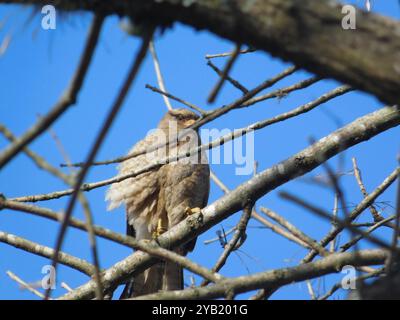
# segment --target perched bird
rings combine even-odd
[[[127,234],[135,237],[139,240],[144,239],[153,239],[185,219],[188,213],[196,208],[202,208],[206,206],[209,194],[209,177],[210,173],[206,155],[202,152],[190,157],[162,165],[156,169],[111,185],[105,197],[109,202],[108,211],[117,208],[122,204],[126,205]],[[199,117],[192,111],[185,109],[174,109],[167,112],[160,122],[157,129],[153,131],[135,145],[128,154],[136,153],[141,150],[149,150],[146,153],[122,162],[119,166],[119,175],[123,175],[140,169],[150,164],[172,155],[177,155],[192,149],[201,144],[198,132],[187,128],[193,124]],[[173,262],[161,262],[154,265],[140,274],[133,277],[127,284],[121,298],[133,297],[156,292],[160,290],[176,290],[183,289],[183,269]],[[184,245],[174,249],[175,252],[184,255],[193,250],[196,239]],[[166,146],[160,147],[160,145],[169,142]]]

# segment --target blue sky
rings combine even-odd
[[[2,5],[0,9],[0,44],[7,35],[13,36],[8,49],[0,58],[0,122],[6,125],[15,135],[20,135],[51,108],[68,84],[73,74],[83,47],[91,15],[86,13],[59,18],[56,30],[43,30],[40,26],[41,13],[35,13],[30,22],[31,9]],[[125,76],[140,41],[121,32],[117,17],[109,17],[101,34],[94,58],[77,103],[52,127],[73,162],[83,161]],[[204,31],[199,32],[178,24],[156,38],[156,46],[168,91],[208,110],[227,104],[240,96],[240,92],[227,83],[213,105],[207,105],[206,98],[218,78],[206,64],[205,54],[231,51],[233,44]],[[345,124],[382,106],[374,97],[360,92],[352,92],[333,100],[308,113],[256,132],[255,137],[255,157],[261,171],[307,146],[311,137],[318,139],[335,130],[337,126],[328,113],[333,115]],[[145,88],[145,84],[157,85],[152,61],[148,56],[134,85],[97,158],[108,159],[125,154],[130,147],[156,125],[167,109],[159,95]],[[250,220],[246,244],[229,258],[228,265],[220,271],[224,276],[234,276],[294,265],[306,254],[305,250],[264,228],[256,221]],[[300,178],[262,197],[256,205],[270,207],[316,239],[323,237],[330,228],[330,224],[277,197],[280,190],[290,191],[327,209],[333,206],[333,192],[306,183]],[[351,158],[356,156],[367,190],[371,191],[394,169],[399,148],[400,128],[395,128],[350,149],[345,154],[345,170],[351,171]],[[325,80],[309,88],[292,94],[281,100],[269,100],[248,108],[236,110],[205,126],[207,128],[240,128],[261,119],[265,119],[292,109],[316,98],[339,85],[333,80]],[[0,192],[9,197],[43,193],[66,189],[62,182],[36,167],[24,154],[20,154],[16,159],[0,172]],[[42,279],[41,268],[50,261],[0,243],[0,299],[37,299],[31,293],[20,290],[15,282],[9,279],[5,272],[11,270],[27,282],[34,282]],[[54,246],[59,225],[56,223],[18,212],[3,210],[0,216],[0,229],[48,246]],[[250,89],[291,65],[259,51],[241,56],[230,74]],[[212,267],[222,250],[218,243],[206,245],[202,241],[212,238],[221,227],[228,231],[239,220],[239,212],[200,236],[195,251],[188,256],[206,267]],[[124,233],[125,225],[123,208],[107,213],[104,198],[105,188],[99,188],[88,193],[96,224]],[[87,234],[70,228],[62,250],[91,261]],[[28,146],[56,166],[64,161],[51,134],[47,133]],[[130,254],[131,250],[102,239],[98,239],[101,267],[106,268]],[[58,285],[53,297],[66,293],[58,284],[63,281],[73,288],[87,281],[87,277],[74,270],[60,265],[57,274]],[[233,188],[251,176],[235,176],[235,165],[212,165],[212,169],[229,188]],[[278,299],[309,299],[305,283],[288,285],[272,297]],[[342,180],[349,206],[357,204],[362,198],[353,175],[345,175]],[[398,18],[400,9],[397,1],[377,1],[373,2],[373,11]],[[379,199],[383,216],[392,215],[396,188],[392,187]],[[116,173],[114,166],[92,168],[86,180],[91,182],[111,177]],[[293,84],[311,75],[301,70],[272,87],[278,88]],[[67,197],[37,204],[59,211],[65,208]],[[313,286],[327,289],[341,278],[340,274],[326,278],[324,283],[313,279]],[[219,198],[223,193],[212,183],[209,203]],[[83,219],[82,211],[78,204],[74,212],[75,217]],[[222,68],[225,60],[220,57],[213,62]],[[9,143],[0,136],[0,151]],[[310,173],[308,177],[324,172],[319,168]],[[360,221],[368,221],[370,217],[367,211]],[[383,230],[380,235],[389,239],[390,234]],[[333,298],[343,297],[345,292],[339,291]],[[334,166],[338,164],[337,157],[329,162]],[[189,274],[185,273],[185,281],[189,284]]]

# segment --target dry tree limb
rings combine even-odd
[[[323,77],[330,77],[364,91],[371,93],[386,103],[391,105],[399,103],[398,87],[400,87],[399,66],[400,38],[399,30],[400,23],[392,19],[360,10],[356,10],[357,26],[356,30],[345,30],[341,24],[345,16],[342,12],[343,4],[337,1],[293,0],[282,1],[278,0],[228,1],[202,0],[187,5],[185,1],[169,0],[160,1],[152,0],[131,0],[127,6],[125,0],[115,0],[101,6],[105,13],[132,17],[135,21],[136,17],[169,25],[172,21],[181,22],[199,29],[206,29],[233,42],[246,44],[270,53]],[[94,11],[98,10],[98,3],[86,0],[0,0],[0,3],[55,4],[59,10],[85,10]]]
[[[356,283],[357,282],[375,277],[377,277],[383,274],[384,272],[384,268],[380,268],[382,269],[374,270],[374,271],[360,276],[355,279]],[[318,300],[326,300],[335,293],[338,289],[342,288],[342,282],[339,282],[335,284],[327,293],[320,297],[318,297]]]
[[[51,248],[31,241],[6,232],[0,231],[0,242],[10,245],[23,250],[46,258],[50,258],[54,256],[54,250]],[[59,262],[65,265],[81,272],[91,277],[94,273],[95,270],[93,265],[86,261],[63,252],[58,252],[58,258]]]
[[[225,264],[228,258],[231,253],[242,245],[245,240],[246,236],[246,229],[252,213],[253,207],[252,204],[247,206],[243,209],[243,213],[236,227],[233,235],[229,242],[225,246],[223,251],[214,266],[211,270],[215,272],[219,271]],[[203,281],[202,286],[208,285],[209,281]]]
[[[152,91],[160,94],[164,96],[172,99],[181,103],[194,110],[198,112],[203,116],[207,115],[209,112],[204,110],[201,108],[193,104],[175,96],[171,94],[161,90],[148,84],[146,84],[146,88],[151,90]]]
[[[382,226],[395,219],[395,216],[392,216],[377,222],[371,227],[364,232],[369,233],[370,233]],[[343,252],[347,250],[363,238],[363,236],[362,235],[358,235],[352,239],[348,242],[342,245],[341,246],[339,252]]]
[[[246,94],[249,90],[246,88],[236,80],[229,76],[230,75],[225,75],[225,79],[229,82],[235,87],[240,90],[243,94]],[[208,58],[207,65],[210,66],[221,78],[223,74],[223,71],[222,71],[209,59]]]
[[[70,183],[71,179],[71,177],[49,163],[42,157],[32,151],[27,147],[23,147],[23,152],[35,163],[37,167],[47,171],[48,172],[54,176],[61,179],[62,180],[67,183]],[[11,142],[16,142],[17,138],[5,125],[1,124],[0,125],[0,131],[4,136],[6,138]]]
[[[234,49],[231,54],[228,61],[225,66],[218,81],[211,91],[207,100],[208,103],[213,103],[218,95],[225,81],[227,76],[232,68],[240,53],[241,44],[236,44]]]
[[[368,196],[368,192],[367,192],[363,182],[362,180],[360,168],[359,170],[355,156],[352,159],[354,174],[355,177],[359,186],[360,190],[364,197],[364,198]],[[378,222],[384,219],[378,212],[374,205],[372,203],[369,209],[375,222]]]
[[[318,261],[289,268],[285,268],[262,272],[246,276],[242,276],[221,281],[217,284],[206,287],[200,287],[190,288],[179,291],[171,291],[156,293],[134,298],[136,300],[140,299],[155,300],[164,299],[173,300],[182,299],[180,300],[191,299],[212,299],[224,297],[228,291],[237,294],[261,288],[281,287],[285,285],[310,279],[333,273],[337,273],[346,265],[360,266],[365,265],[379,265],[383,263],[389,254],[385,250],[376,249],[374,250],[365,250],[355,253],[336,253],[328,256]]]
[[[40,298],[44,299],[44,295],[40,292],[24,281],[12,272],[11,271],[7,271],[6,273],[10,278],[18,283],[22,288],[26,289],[32,293]]]
[[[212,54],[208,54],[204,57],[209,60],[214,58],[227,57],[231,56],[234,53],[232,52],[225,52],[227,53]],[[239,51],[239,54],[243,54],[255,52],[256,50],[253,48],[247,48],[249,49],[244,49]]]
[[[279,224],[291,233],[302,241],[307,244],[307,246],[317,251],[319,255],[323,257],[329,255],[329,252],[323,247],[315,240],[310,237],[300,230],[286,219],[275,212],[271,210],[264,207],[260,207],[261,212],[262,212],[270,218]]]
[[[166,92],[167,92],[164,81],[161,71],[161,70],[158,57],[155,49],[154,42],[152,39],[149,44],[149,50],[151,54],[153,61],[154,66],[158,84],[161,91]],[[163,94],[163,98],[168,110],[172,110],[173,108],[168,98],[168,96],[164,95]]]

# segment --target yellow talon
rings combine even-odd
[[[165,232],[166,232],[166,228],[165,230],[162,225],[162,220],[160,219],[162,218],[158,219],[157,227],[156,230],[153,231],[152,236],[153,239],[157,239],[159,236]]]
[[[186,215],[190,216],[191,215],[198,213],[202,212],[201,211],[201,208],[197,207],[193,208],[187,207],[185,210]]]

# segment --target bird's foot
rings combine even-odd
[[[162,221],[163,220],[159,219],[157,224],[157,228],[153,231],[152,236],[153,239],[157,239],[160,235],[167,231],[164,227],[163,229],[162,222]]]
[[[193,208],[187,207],[185,210],[186,215],[189,216],[197,213],[201,213],[201,208],[197,207]]]

